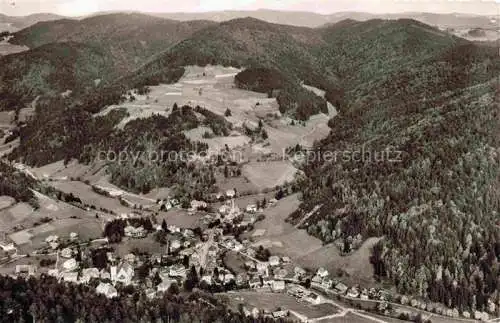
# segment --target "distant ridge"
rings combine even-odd
[[[427,24],[448,28],[457,28],[471,26],[478,28],[497,28],[498,26],[490,17],[472,14],[458,13],[441,14],[424,12],[409,12],[393,14],[376,14],[365,12],[340,12],[329,14],[320,14],[312,12],[298,11],[283,11],[262,9],[253,11],[220,11],[196,13],[182,12],[163,13],[147,12],[141,14],[162,18],[182,21],[199,20],[208,20],[217,22],[221,22],[241,18],[250,17],[272,23],[309,27],[314,28],[348,19],[363,21],[374,19],[398,19],[403,18],[414,19]],[[32,25],[41,21],[49,21],[66,18],[55,14],[44,13],[26,16],[12,17],[0,14],[0,29],[4,25],[9,23],[18,30]],[[135,11],[103,11],[80,17],[72,17],[69,19],[79,20],[97,16],[121,13],[142,13]]]

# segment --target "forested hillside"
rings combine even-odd
[[[41,22],[13,34],[11,43],[25,45],[32,48],[55,42],[76,42],[98,47],[110,55],[118,67],[124,72],[130,71],[139,66],[154,55],[160,53],[180,41],[188,37],[193,33],[216,23],[201,20],[182,22],[155,17],[137,13],[116,13],[95,16],[80,20],[63,19],[54,21]]]
[[[317,56],[321,52],[320,48],[326,44],[319,30],[307,28],[272,24],[252,18],[243,18],[226,22],[203,29],[170,49],[137,72],[149,74],[155,71],[176,66],[218,64],[230,66],[253,68],[268,68],[277,70],[281,72],[283,81],[279,98],[280,110],[304,120],[321,111],[326,112],[326,102],[322,99],[316,97],[299,85],[301,81],[311,85],[316,86],[336,94],[340,93],[341,86],[337,81],[336,75],[322,65]]]
[[[0,57],[0,95],[2,99],[0,103],[0,110],[12,110],[23,107],[40,95],[49,96],[58,96],[69,90],[83,91],[88,88],[92,89],[96,87],[95,80],[101,80],[116,76],[115,61],[99,48],[73,42],[57,43],[45,45],[22,53]]]
[[[394,283],[400,292],[418,295],[462,310],[471,308],[483,310],[489,300],[497,303],[500,286],[498,261],[500,256],[500,193],[499,188],[500,172],[500,117],[498,76],[500,72],[500,60],[495,49],[478,46],[439,34],[428,27],[409,21],[402,21],[403,26],[387,23],[391,28],[372,27],[367,30],[364,24],[350,23],[352,30],[364,28],[363,42],[341,41],[338,50],[346,54],[337,69],[347,85],[346,97],[349,104],[336,119],[331,120],[332,133],[315,147],[324,157],[307,164],[302,182],[304,205],[290,218],[293,223],[316,205],[323,204],[319,212],[309,219],[308,232],[327,242],[338,241],[346,254],[358,247],[365,238],[376,236],[385,237],[375,249],[372,259],[377,275]],[[339,158],[329,162],[325,156],[332,153],[342,153]],[[360,155],[354,159],[356,150]]]
[[[30,188],[34,188],[36,184],[34,180],[28,177],[17,170],[11,166],[4,162],[0,162],[0,196],[9,196],[15,198],[19,202],[27,202],[36,207],[38,206],[38,202],[36,198]]]

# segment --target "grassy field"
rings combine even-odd
[[[0,210],[2,210],[11,206],[15,204],[15,199],[9,196],[0,196]]]
[[[373,323],[374,321],[369,319],[358,316],[352,313],[349,313],[342,317],[340,317],[322,320],[321,323]],[[387,322],[391,322],[389,321],[385,320],[385,318],[381,320],[383,320]]]
[[[287,161],[275,161],[271,162],[252,162],[243,166],[243,174],[252,183],[260,189],[269,188],[273,188],[279,185],[292,182],[297,171],[298,170]]]
[[[0,56],[1,56],[18,53],[29,50],[30,49],[26,46],[24,46],[14,45],[9,43],[5,41],[0,41]]]
[[[45,239],[51,235],[56,235],[62,238],[68,238],[70,233],[74,232],[78,234],[80,240],[84,241],[102,238],[102,229],[99,223],[95,220],[67,218],[68,219],[60,219],[28,229],[16,232],[10,235],[9,238],[14,241],[18,247],[20,253],[29,253],[46,246]]]
[[[293,259],[298,259],[323,247],[321,241],[307,234],[306,231],[297,229],[292,225],[285,222],[286,218],[299,207],[300,202],[297,195],[292,195],[279,201],[276,206],[266,209],[264,213],[265,219],[255,225],[255,230],[266,230],[262,237],[252,238],[255,246],[262,245],[267,248],[270,248],[271,252],[280,255],[285,255],[289,256]],[[248,233],[247,236],[251,237],[252,233]]]
[[[320,267],[324,267],[329,270],[330,273],[336,273],[339,269],[347,273],[349,277],[343,277],[343,281],[347,283],[356,284],[361,283],[370,285],[374,283],[373,276],[373,267],[369,260],[371,253],[371,248],[381,239],[377,238],[369,238],[358,250],[347,256],[341,256],[338,247],[332,244],[324,246],[296,260],[303,266],[311,266],[316,268]]]
[[[246,292],[242,291],[240,292],[222,294],[228,297],[233,306],[237,307],[238,304],[242,303],[250,309],[256,307],[260,310],[274,311],[279,307],[283,309],[295,311],[310,318],[317,318],[338,313],[340,311],[334,305],[330,304],[313,305],[306,302],[299,302],[296,298],[284,293]]]
[[[225,255],[223,261],[227,268],[228,268],[233,272],[237,274],[240,273],[245,273],[246,271],[244,267],[245,262],[249,260],[238,253],[233,251],[227,251]]]
[[[110,198],[99,194],[93,191],[91,187],[83,182],[75,181],[55,181],[50,184],[56,188],[66,193],[72,193],[76,196],[80,198],[84,203],[97,206],[95,208],[103,208],[114,211],[118,214],[123,213],[129,213],[133,210],[122,205],[118,199],[114,198]]]
[[[56,256],[39,255],[41,256],[33,256],[29,257],[21,258],[13,262],[0,267],[0,275],[9,275],[15,273],[16,265],[33,265],[37,266],[37,271],[36,275],[43,273],[47,273],[49,269],[53,269],[54,266],[46,267],[42,267],[38,264],[40,264],[40,260],[45,259],[54,259],[55,261]]]
[[[150,235],[143,239],[126,239],[119,244],[115,245],[117,256],[123,257],[132,252],[135,248],[142,252],[147,252],[151,254],[160,254],[158,253],[165,254],[166,252],[166,246],[163,246],[155,241],[154,241],[154,236]]]
[[[177,226],[181,228],[194,228],[197,226],[198,222],[204,215],[197,213],[193,215],[189,215],[187,211],[182,209],[175,208],[165,212],[159,212],[156,218],[159,224],[165,219],[167,224],[171,224]]]

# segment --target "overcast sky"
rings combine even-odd
[[[119,11],[168,12],[197,12],[204,11],[269,9],[303,11],[311,11],[325,14],[342,11],[359,11],[379,13],[389,13],[409,11],[435,12],[444,13],[455,12],[497,15],[500,0],[0,0],[0,13],[19,16],[40,12],[48,12],[70,16],[84,15],[100,11]]]

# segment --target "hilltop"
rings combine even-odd
[[[73,42],[65,43],[52,43],[22,53],[0,57],[0,94],[4,99],[0,105],[0,110],[12,110],[23,107],[40,95],[57,96],[68,90],[83,90],[87,88],[93,88],[97,85],[96,81],[111,77],[116,74],[117,69],[114,61],[104,52],[98,48]]]
[[[141,14],[132,13],[128,14],[122,13],[111,14],[94,16],[80,20],[64,19],[53,21],[41,22],[15,33],[10,41],[13,44],[25,45],[32,48],[55,42],[77,42],[99,47],[108,53],[124,71],[131,71],[152,56],[165,50],[174,44],[188,37],[195,32],[213,24],[212,22],[204,21],[181,22],[159,18]]]
[[[51,21],[65,18],[62,16],[49,13],[37,13],[39,14],[34,14],[26,16],[8,16],[0,13],[0,31],[7,31],[14,32],[21,29],[28,27],[39,22],[46,21]]]

